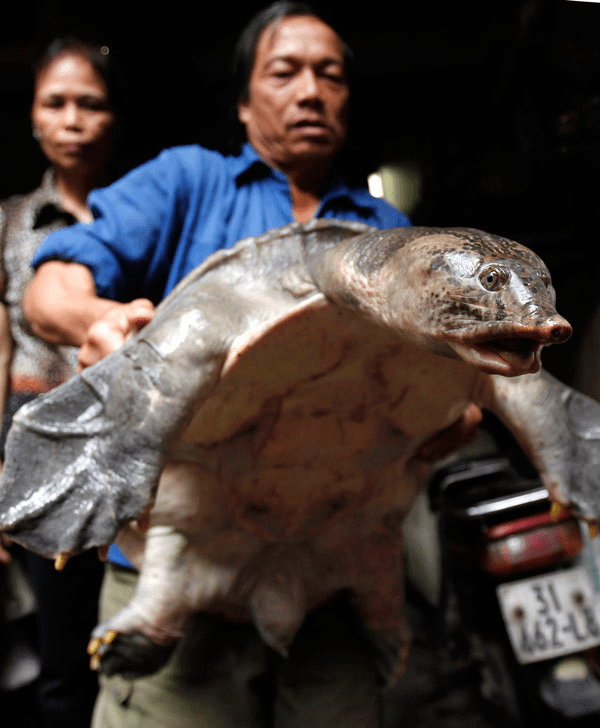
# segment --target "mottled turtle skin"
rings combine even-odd
[[[118,351],[18,412],[11,430],[0,496],[0,526],[21,544],[51,558],[117,542],[140,569],[138,590],[129,605],[95,630],[92,647],[99,670],[135,675],[156,667],[199,610],[219,613],[234,619],[253,619],[265,642],[284,654],[308,610],[342,589],[351,589],[368,631],[389,649],[398,670],[409,641],[403,611],[402,522],[417,492],[426,482],[432,466],[416,456],[423,444],[458,420],[472,403],[498,414],[530,456],[553,498],[594,524],[599,517],[600,406],[561,384],[539,368],[542,347],[568,339],[571,326],[557,314],[548,269],[534,253],[512,241],[472,229],[409,228],[380,231],[355,223],[320,221],[282,228],[215,254],[186,278],[158,308],[152,322]],[[142,518],[149,526],[145,539],[131,522]]]

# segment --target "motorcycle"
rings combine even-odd
[[[546,725],[574,724],[600,715],[600,580],[596,563],[600,563],[600,539],[590,540],[589,529],[565,509],[557,509],[529,462],[497,421],[488,419],[476,444],[436,469],[426,494],[418,500],[405,526],[407,582],[439,613],[444,646],[457,663],[476,665],[480,695],[489,706],[496,722],[506,726],[522,726],[533,718],[544,718]]]

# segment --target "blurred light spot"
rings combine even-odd
[[[398,163],[387,163],[383,165],[374,173],[368,177],[368,185],[370,193],[375,197],[384,198],[398,209],[408,214],[413,210],[420,198],[421,193],[422,173],[418,162],[411,160],[406,160]]]
[[[375,197],[380,198],[384,197],[383,182],[381,177],[378,173],[374,173],[368,176],[368,186],[370,194]]]

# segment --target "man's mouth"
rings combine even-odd
[[[304,119],[293,123],[292,126],[293,128],[304,129],[308,129],[315,128],[313,129],[323,130],[328,129],[328,125],[321,120]]]

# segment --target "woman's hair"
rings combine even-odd
[[[117,62],[107,46],[97,45],[73,36],[63,36],[52,39],[37,55],[33,64],[34,85],[45,70],[55,59],[64,54],[74,54],[79,55],[86,59],[105,83],[107,89],[109,102],[116,116],[121,116],[124,111],[126,97],[123,78]]]

